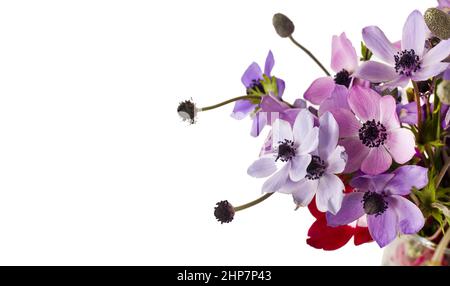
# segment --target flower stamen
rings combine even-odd
[[[400,52],[399,52],[394,56],[395,62],[395,71],[400,75],[404,75],[409,77],[414,73],[421,69],[421,65],[419,56],[414,53],[416,52],[413,49],[409,50],[404,50]]]
[[[359,138],[366,147],[372,148],[379,147],[384,144],[387,138],[387,131],[383,124],[374,120],[370,120],[366,122],[365,122],[361,128],[359,130]]]

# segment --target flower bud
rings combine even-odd
[[[273,16],[273,25],[275,29],[275,30],[280,37],[285,38],[291,36],[294,31],[295,27],[293,23],[288,17],[283,14],[279,13],[278,13]]]
[[[424,19],[428,27],[432,33],[440,39],[445,40],[450,38],[450,15],[436,8],[429,8],[424,15]]]
[[[448,80],[444,80],[438,85],[437,90],[437,94],[442,103],[449,105],[450,105],[450,81]]]
[[[217,203],[215,208],[214,210],[214,214],[217,220],[223,224],[224,223],[228,223],[232,221],[234,217],[235,211],[234,207],[227,201],[225,200],[226,201],[221,201]]]

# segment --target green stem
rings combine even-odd
[[[233,98],[217,104],[210,106],[204,107],[199,109],[199,111],[206,111],[214,109],[228,104],[239,100],[260,100],[261,98],[260,96],[256,96],[249,95],[245,96],[241,96]]]
[[[293,35],[289,36],[289,38],[294,44],[305,52],[309,57],[313,59],[316,64],[322,69],[327,76],[330,76],[330,74],[327,70],[317,58],[307,49],[295,40],[292,36]]]
[[[420,133],[421,135],[422,127],[422,110],[420,100],[420,94],[418,86],[416,82],[414,81],[412,81],[414,89],[414,94],[417,107],[417,111],[418,119],[417,118],[418,132],[419,136],[418,141],[421,142]]]
[[[448,245],[450,241],[450,228],[448,228],[445,234],[442,238],[441,240],[436,248],[435,252],[431,260],[431,264],[437,266],[441,266],[442,260]]]
[[[253,201],[248,203],[234,208],[235,212],[243,210],[258,204],[262,202],[274,194],[275,193],[268,193]]]
[[[441,170],[437,178],[436,179],[435,184],[435,188],[436,190],[439,186],[446,173],[450,166],[450,160],[447,160]]]

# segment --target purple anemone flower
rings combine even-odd
[[[348,97],[348,103],[350,110],[342,108],[334,112],[333,114],[339,125],[340,135],[340,145],[344,146],[348,156],[348,161],[344,172],[349,173],[353,172],[359,169],[367,174],[374,175],[379,174],[385,171],[391,166],[392,158],[399,164],[403,164],[410,160],[415,153],[415,139],[413,133],[409,130],[401,127],[396,111],[396,102],[394,98],[389,95],[381,97],[378,93],[371,89],[355,85],[350,89]]]
[[[304,98],[314,104],[319,105],[327,98],[329,97],[337,85],[348,87],[352,84],[353,74],[358,66],[358,58],[355,50],[351,43],[346,36],[344,32],[339,36],[333,36],[332,41],[332,47],[331,68],[337,74],[333,77],[322,77],[315,80],[307,90],[304,95]]]
[[[347,156],[343,147],[338,145],[339,133],[339,128],[337,123],[332,114],[328,112],[320,117],[319,138],[319,143],[317,151],[312,154],[312,159],[307,168],[305,177],[298,182],[289,181],[284,187],[284,192],[288,193],[292,193],[295,203],[299,206],[307,206],[316,195],[316,203],[318,210],[324,212],[328,211],[334,214],[340,209],[343,197],[344,184],[336,174],[342,173],[345,167]]]
[[[292,128],[290,123],[284,120],[278,119],[274,122],[272,130],[272,146],[271,150],[254,162],[248,169],[248,174],[253,177],[262,178],[270,176],[262,186],[262,191],[269,193],[280,191],[290,181],[298,182],[307,175],[307,169],[312,159],[311,153],[317,149],[319,131],[318,127],[314,127],[314,119],[312,114],[307,110],[303,108],[298,114]],[[279,169],[277,167],[277,162],[281,165]]]
[[[416,102],[410,102],[412,103],[402,104],[398,104],[396,109],[399,119],[400,122],[412,125],[417,124],[418,120],[418,117],[417,106]]]
[[[403,35],[401,43],[401,49],[396,48],[387,38],[380,28],[374,26],[370,26],[363,29],[363,37],[367,46],[373,53],[377,57],[382,60],[386,64],[373,61],[368,61],[362,64],[356,72],[356,76],[370,81],[374,83],[385,83],[386,87],[406,86],[410,79],[417,81],[424,81],[439,74],[447,68],[450,64],[441,62],[450,54],[450,40],[444,40],[430,50],[425,50],[425,45],[428,29],[422,15],[419,11],[415,10],[409,16],[403,28]]]
[[[331,213],[327,213],[327,219],[328,225],[334,227],[342,225],[346,225],[367,214],[367,222],[370,234],[380,247],[384,247],[396,238],[399,233],[404,234],[412,234],[416,233],[423,227],[425,220],[423,214],[417,206],[404,197],[410,194],[412,187],[420,189],[426,186],[428,182],[427,169],[419,166],[408,165],[400,167],[390,174],[383,174],[375,176],[362,176],[354,178],[350,184],[356,190],[344,196],[340,211],[335,216]]]
[[[259,65],[255,61],[250,65],[244,73],[241,80],[245,87],[247,94],[257,95],[262,96],[267,95],[273,91],[267,89],[266,91],[263,83],[265,74],[270,80],[271,76],[271,72],[275,63],[274,56],[270,50],[267,56],[263,73]],[[259,103],[249,100],[240,100],[236,102],[231,116],[236,119],[241,120],[254,111],[259,107]],[[285,88],[285,84],[283,80],[276,78],[277,92],[274,96],[281,98]],[[262,128],[258,130],[254,129],[255,123],[254,123],[252,128],[251,135],[255,137],[259,135]],[[254,115],[253,120],[259,120]]]

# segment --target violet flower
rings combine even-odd
[[[403,28],[403,35],[401,43],[401,50],[395,47],[387,38],[378,26],[370,26],[363,29],[363,37],[367,46],[373,53],[376,56],[387,64],[372,61],[368,61],[362,64],[356,72],[356,76],[370,81],[374,83],[385,83],[386,87],[406,86],[410,79],[417,81],[423,81],[439,74],[447,68],[450,64],[441,62],[450,54],[450,40],[444,40],[430,50],[425,50],[425,45],[428,29],[422,15],[419,11],[415,10],[409,16]]]
[[[241,80],[245,87],[247,94],[256,95],[263,97],[272,92],[273,94],[273,90],[265,90],[268,88],[263,84],[265,76],[271,80],[271,72],[275,63],[273,55],[270,50],[265,60],[264,74],[259,66],[255,61],[250,65],[244,73]],[[231,116],[236,119],[240,120],[256,110],[259,106],[259,102],[248,100],[240,100],[236,102]],[[283,80],[276,78],[276,88],[277,92],[274,96],[281,98],[285,88],[285,84]],[[254,122],[251,133],[252,136],[257,137],[262,129],[254,129],[256,125]],[[260,119],[254,116],[252,120],[258,120]]]
[[[253,163],[248,169],[247,173],[251,176],[258,178],[262,178],[270,176],[262,186],[262,191],[267,193],[276,192],[282,189],[289,180],[296,182],[304,178],[307,174],[307,169],[312,159],[311,153],[317,149],[319,128],[314,127],[314,119],[312,114],[307,110],[303,108],[298,114],[292,128],[290,123],[284,120],[278,119],[274,122],[272,130],[272,149]],[[277,161],[282,166],[277,171]]]
[[[354,192],[345,195],[340,211],[335,215],[331,213],[327,213],[327,219],[328,225],[334,227],[351,223],[364,215],[367,215],[367,222],[370,234],[380,247],[384,247],[396,238],[398,233],[407,234],[413,234],[418,232],[423,226],[425,221],[422,213],[418,207],[410,201],[404,197],[410,194],[412,187],[420,189],[426,186],[428,182],[427,169],[419,166],[408,165],[400,167],[390,174],[383,174],[375,176],[362,176],[354,178],[351,182],[351,186],[355,188]]]
[[[401,127],[396,111],[396,102],[394,98],[389,95],[381,97],[378,93],[371,89],[355,85],[350,90],[348,97],[348,103],[351,110],[341,108],[333,113],[339,126],[341,140],[340,145],[344,146],[348,156],[348,160],[346,168],[344,172],[349,173],[353,172],[359,169],[367,174],[374,175],[379,174],[385,171],[391,166],[392,158],[399,164],[403,164],[410,160],[414,154],[415,139],[411,131]]]
[[[397,105],[396,110],[399,120],[401,123],[405,123],[411,125],[416,125],[418,121],[418,117],[417,106],[416,102],[410,102],[412,103],[402,104],[401,103]]]
[[[355,50],[351,43],[346,36],[344,32],[339,36],[333,36],[332,41],[332,47],[331,68],[337,74],[333,77],[322,77],[315,80],[307,90],[304,95],[304,98],[314,104],[319,105],[327,98],[329,97],[337,85],[344,86],[348,88],[352,82],[354,72],[358,66],[358,58]]]
[[[450,0],[438,0],[438,8],[441,9],[450,9]]]
[[[342,173],[346,165],[347,157],[345,150],[342,146],[338,146],[339,132],[338,124],[331,113],[328,112],[320,117],[319,138],[318,150],[314,152],[310,163],[307,168],[305,177],[298,182],[289,181],[283,188],[283,192],[293,194],[294,202],[299,206],[307,206],[316,195],[316,204],[318,209],[322,212],[328,211],[334,214],[340,209],[343,197],[343,191],[345,187],[343,183],[336,174]]]

